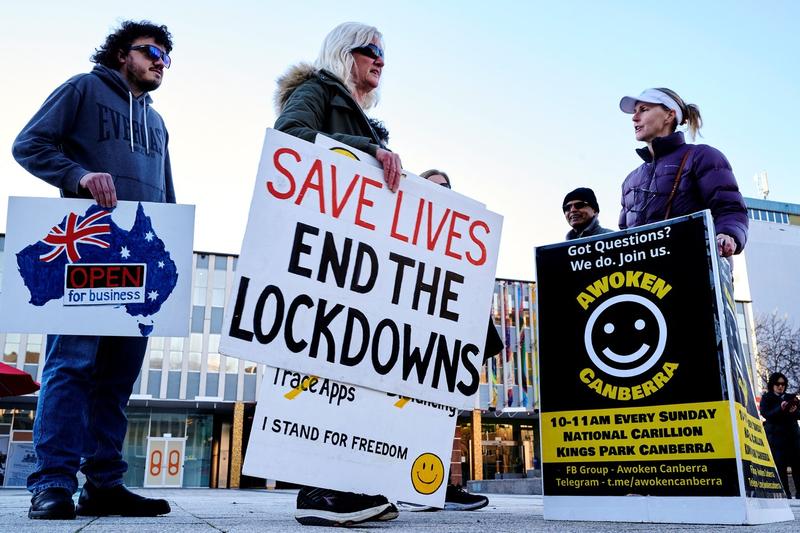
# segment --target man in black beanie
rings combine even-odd
[[[600,210],[598,204],[595,194],[591,188],[580,187],[567,194],[563,201],[562,208],[567,221],[572,229],[566,234],[566,239],[569,240],[607,233],[614,231],[600,226],[598,216]]]

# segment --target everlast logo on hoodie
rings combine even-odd
[[[111,140],[119,140],[130,141],[130,133],[132,124],[134,144],[140,146],[144,152],[145,142],[144,129],[137,120],[129,120],[129,117],[112,108],[96,102],[98,110],[98,142],[105,142]],[[154,129],[148,126],[149,146],[149,151],[151,155],[157,154],[163,157],[164,137],[164,131],[160,129]]]

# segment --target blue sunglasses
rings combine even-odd
[[[135,50],[143,52],[149,59],[154,60],[161,59],[165,67],[169,68],[171,64],[171,59],[167,52],[152,44],[142,44],[129,47],[129,50]]]
[[[384,58],[384,52],[381,48],[374,44],[371,43],[364,46],[358,47],[351,49],[351,53],[358,53],[366,56],[372,59]]]

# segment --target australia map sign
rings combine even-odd
[[[3,286],[0,295],[0,331],[16,332],[140,336],[183,336],[188,334],[188,324],[194,208],[190,206],[121,201],[114,209],[106,209],[89,200],[26,198],[11,197],[9,201],[7,233],[5,244]]]
[[[544,514],[546,519],[751,524],[791,519],[755,406],[747,363],[738,340],[729,266],[718,257],[710,213],[704,212],[626,231],[540,247],[536,251],[539,318]]]

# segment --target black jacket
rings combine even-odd
[[[789,400],[789,395],[785,394],[780,396],[770,391],[762,394],[759,410],[761,414],[765,419],[764,426],[768,441],[776,463],[785,463],[793,457],[796,461],[800,456],[800,427],[797,422],[800,418],[800,410],[796,410],[793,414],[781,409],[781,402]]]

